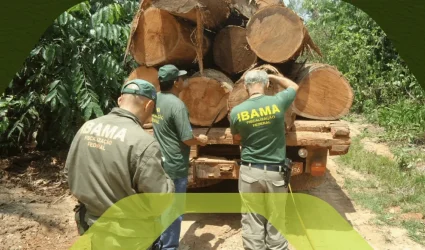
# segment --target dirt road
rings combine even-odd
[[[66,193],[56,193],[49,194],[48,189],[41,193],[17,187],[13,184],[2,181],[0,185],[0,249],[68,249],[77,238],[72,209],[75,203],[74,199]],[[370,244],[375,249],[425,249],[408,238],[407,232],[403,229],[386,226],[378,226],[372,223],[375,215],[369,211],[360,207],[351,201],[344,187],[344,177],[357,178],[363,178],[359,173],[342,168],[335,163],[335,157],[331,157],[328,166],[327,181],[321,186],[307,193],[319,197],[333,206]],[[186,250],[201,249],[229,249],[236,250],[243,249],[241,237],[240,214],[189,214],[184,217],[181,236],[182,249]],[[227,181],[203,190],[207,192],[237,192],[237,181]],[[354,126],[350,129],[355,136],[359,127]]]

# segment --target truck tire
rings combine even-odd
[[[290,186],[291,184],[292,191],[304,191],[312,189],[319,186],[325,182],[328,172],[326,171],[325,175],[316,177],[309,174],[310,173],[306,173],[299,175],[298,175],[291,177]]]

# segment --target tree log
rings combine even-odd
[[[140,16],[137,28],[133,37],[134,41],[132,48],[132,54],[134,58],[140,65],[155,66],[167,64],[175,64],[179,65],[192,63],[197,56],[196,49],[196,43],[192,35],[195,30],[195,28],[184,22],[177,19],[166,11],[150,7],[143,12]],[[205,55],[211,45],[207,37],[203,37],[203,55]]]
[[[254,0],[256,1],[248,0],[231,0],[230,2],[230,6],[235,9],[244,16],[248,18],[251,18],[258,10],[270,5],[272,5],[279,4],[284,5],[284,4],[283,0]]]
[[[160,87],[158,77],[158,73],[157,69],[153,67],[139,66],[139,67],[132,71],[126,81],[127,82],[134,79],[142,79],[147,81],[153,84],[158,92],[160,91]]]
[[[300,17],[292,10],[281,5],[272,5],[263,8],[254,14],[247,24],[247,40],[252,50],[263,60],[272,63],[282,63],[287,61],[296,59],[303,52],[306,47],[310,47],[320,54],[320,50],[315,46],[308,33]]]
[[[256,55],[249,47],[246,38],[246,29],[241,27],[235,26],[227,26],[219,32],[215,38],[213,47],[214,63],[218,66],[224,71],[229,74],[236,74],[242,72],[246,70],[256,63],[257,59]]]
[[[189,78],[189,86],[181,92],[179,97],[186,105],[189,111],[190,118],[190,122],[195,125],[204,126],[210,126],[213,122],[215,117],[218,116],[215,122],[218,122],[224,118],[228,114],[227,105],[228,96],[233,87],[233,82],[224,74],[218,71],[210,69],[206,69],[202,75],[198,72]]]
[[[228,107],[230,111],[236,106],[248,99],[249,97],[248,91],[244,88],[244,77],[248,70],[235,84],[232,91],[229,96],[228,101]],[[288,131],[292,129],[296,116],[292,109],[293,104],[288,109],[285,114],[285,126]],[[275,67],[266,64],[252,69],[255,70],[265,70],[268,74],[272,74],[283,77],[283,76]],[[265,94],[272,96],[279,92],[285,89],[278,84],[274,84],[270,82],[269,87],[265,90]]]
[[[348,113],[353,103],[353,91],[349,83],[337,69],[329,65],[323,64],[307,64],[299,69],[295,69],[298,73],[296,74],[295,81],[299,84],[299,88],[296,99],[294,102],[294,112],[300,116],[312,119],[321,120],[335,120],[339,119]]]
[[[127,82],[134,79],[142,79],[147,81],[153,84],[158,92],[160,91],[160,87],[158,77],[158,72],[155,68],[151,67],[139,66],[139,67],[132,71],[126,81]],[[151,116],[149,116],[145,122],[143,127],[149,127],[149,125],[152,121]]]
[[[210,29],[214,29],[218,28],[226,21],[230,14],[230,10],[227,5],[223,0],[153,0],[152,5],[157,8],[165,10],[172,14],[186,19],[195,23],[197,23],[197,9],[200,8],[204,27]]]

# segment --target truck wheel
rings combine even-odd
[[[291,182],[290,182],[292,190],[293,191],[302,191],[309,190],[311,189],[319,186],[325,182],[327,175],[327,170],[325,174],[326,175],[314,177],[307,173],[302,174],[291,177]]]

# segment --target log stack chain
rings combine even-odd
[[[159,83],[156,75],[160,66],[170,63],[189,72],[189,86],[179,95],[188,108],[192,125],[196,127],[209,127],[218,114],[215,126],[229,126],[228,115],[231,109],[248,98],[248,94],[244,86],[244,74],[250,69],[262,69],[270,73],[290,79],[300,86],[295,100],[286,115],[287,129],[291,129],[295,119],[330,121],[338,120],[349,112],[353,101],[353,91],[349,83],[337,69],[330,65],[300,60],[300,56],[307,53],[322,56],[320,50],[311,39],[302,19],[292,10],[284,5],[283,0],[142,0],[133,21],[126,54],[130,53],[139,65],[126,80],[138,78],[147,80],[154,84],[159,92]],[[284,89],[271,83],[265,94],[272,95]]]

